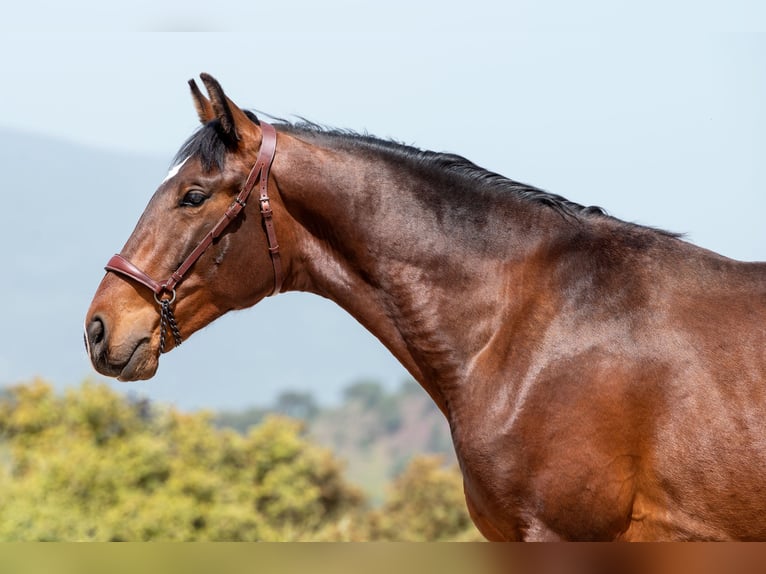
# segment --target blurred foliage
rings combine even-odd
[[[273,404],[267,407],[251,407],[238,411],[225,411],[216,414],[213,420],[217,426],[231,428],[243,434],[247,433],[250,427],[258,425],[268,416],[274,414],[280,414],[309,423],[314,420],[321,410],[316,400],[310,392],[286,391],[279,394]]]
[[[214,429],[209,413],[182,414],[172,409],[153,409],[143,401],[128,401],[104,385],[87,384],[58,397],[46,383],[38,382],[9,389],[0,402],[0,432],[3,438],[0,474],[3,502],[0,512],[0,540],[289,540],[324,537],[323,528],[363,509],[361,492],[344,481],[341,466],[328,450],[311,444],[302,435],[301,422],[272,416],[245,436],[231,431]]]
[[[418,459],[391,486],[390,497],[382,509],[370,510],[361,491],[346,480],[342,463],[329,449],[318,446],[307,437],[303,422],[283,416],[267,416],[244,434],[214,427],[211,413],[183,413],[119,395],[104,384],[88,383],[59,395],[42,380],[5,389],[0,396],[0,541],[66,540],[159,541],[194,540],[434,540],[471,538],[459,473],[430,458]],[[300,413],[312,413],[311,401],[298,393],[283,402]]]
[[[350,385],[344,390],[340,404],[332,406],[319,406],[310,393],[282,393],[270,405],[220,413],[215,416],[214,423],[222,428],[233,428],[245,434],[250,427],[258,425],[269,412],[279,412],[305,421],[307,436],[318,443],[329,448],[347,463],[347,477],[362,488],[374,506],[382,504],[386,495],[386,485],[404,470],[414,457],[424,454],[438,454],[444,457],[447,465],[457,464],[449,429],[445,418],[425,391],[415,381],[407,380],[397,389],[389,390],[376,381],[362,380]]]
[[[410,464],[391,486],[389,498],[380,510],[373,511],[370,516],[370,537],[377,540],[440,541],[452,540],[469,541],[483,540],[470,519],[464,503],[461,475],[455,467],[445,468],[442,456],[422,456],[414,458]]]

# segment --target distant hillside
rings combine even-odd
[[[371,381],[360,381],[345,388],[343,402],[337,407],[321,408],[310,393],[285,392],[270,405],[219,413],[215,418],[217,426],[234,428],[243,433],[260,422],[267,414],[276,412],[302,419],[306,423],[308,436],[331,449],[348,464],[347,478],[362,487],[374,502],[383,501],[385,485],[402,471],[413,456],[420,454],[439,454],[444,456],[446,464],[457,464],[447,422],[431,399],[417,383],[409,381],[404,383],[395,392],[389,392],[378,383]]]
[[[3,267],[0,285],[0,383],[13,383],[39,374],[58,381],[77,382],[90,371],[82,341],[82,327],[85,311],[103,273],[104,256],[120,249],[165,167],[161,159],[106,152],[39,136],[0,130],[0,171],[3,175],[0,217],[0,242],[3,246]]]

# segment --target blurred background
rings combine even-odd
[[[581,2],[365,2],[354,0],[255,2],[232,0],[201,6],[186,1],[114,3],[77,0],[59,4],[38,0],[5,7],[0,40],[0,172],[3,176],[0,239],[5,255],[0,276],[0,382],[5,388],[7,468],[23,477],[13,448],[30,449],[25,433],[54,433],[37,445],[44,449],[64,429],[80,429],[98,449],[99,423],[78,422],[66,415],[25,423],[14,422],[20,403],[59,405],[101,393],[142,422],[107,439],[151,432],[173,412],[202,417],[215,433],[249,433],[275,411],[304,422],[294,435],[332,449],[344,480],[359,486],[366,505],[388,505],[388,484],[404,473],[414,453],[435,453],[452,462],[448,429],[427,398],[377,340],[340,309],[313,295],[285,294],[219,320],[165,357],[154,380],[127,384],[99,379],[91,369],[82,344],[82,321],[107,259],[121,248],[180,145],[198,125],[185,81],[204,71],[213,74],[238,105],[288,119],[305,118],[331,127],[347,128],[433,150],[458,153],[487,168],[585,204],[599,205],[617,217],[686,234],[687,240],[735,259],[766,260],[766,177],[763,160],[766,149],[766,40],[764,4],[753,2],[643,2],[635,5],[593,0]],[[231,340],[253,341],[248,353],[231,353]]]

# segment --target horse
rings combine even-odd
[[[463,480],[468,511],[483,536],[492,541],[613,540],[766,540],[766,263],[735,261],[688,243],[679,235],[619,220],[602,211],[485,170],[460,156],[423,150],[366,135],[326,128],[305,121],[268,123],[236,105],[212,76],[201,74],[206,96],[193,80],[188,81],[201,126],[182,146],[167,177],[159,186],[121,252],[110,260],[85,319],[85,342],[92,364],[99,373],[128,382],[153,377],[161,355],[228,311],[246,308],[282,291],[311,292],[334,301],[372,332],[426,390],[448,421]]]

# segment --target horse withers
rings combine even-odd
[[[620,221],[602,212],[487,171],[458,156],[424,151],[387,141],[303,123],[269,125],[230,101],[215,78],[202,74],[208,97],[189,82],[202,127],[183,145],[166,180],[161,183],[120,254],[111,259],[86,317],[86,347],[96,370],[126,381],[153,377],[160,355],[228,311],[249,307],[278,291],[305,290],[334,300],[382,341],[431,396],[448,420],[463,475],[467,506],[478,528],[491,540],[617,540],[766,539],[766,264],[737,262],[682,241],[677,235]]]

